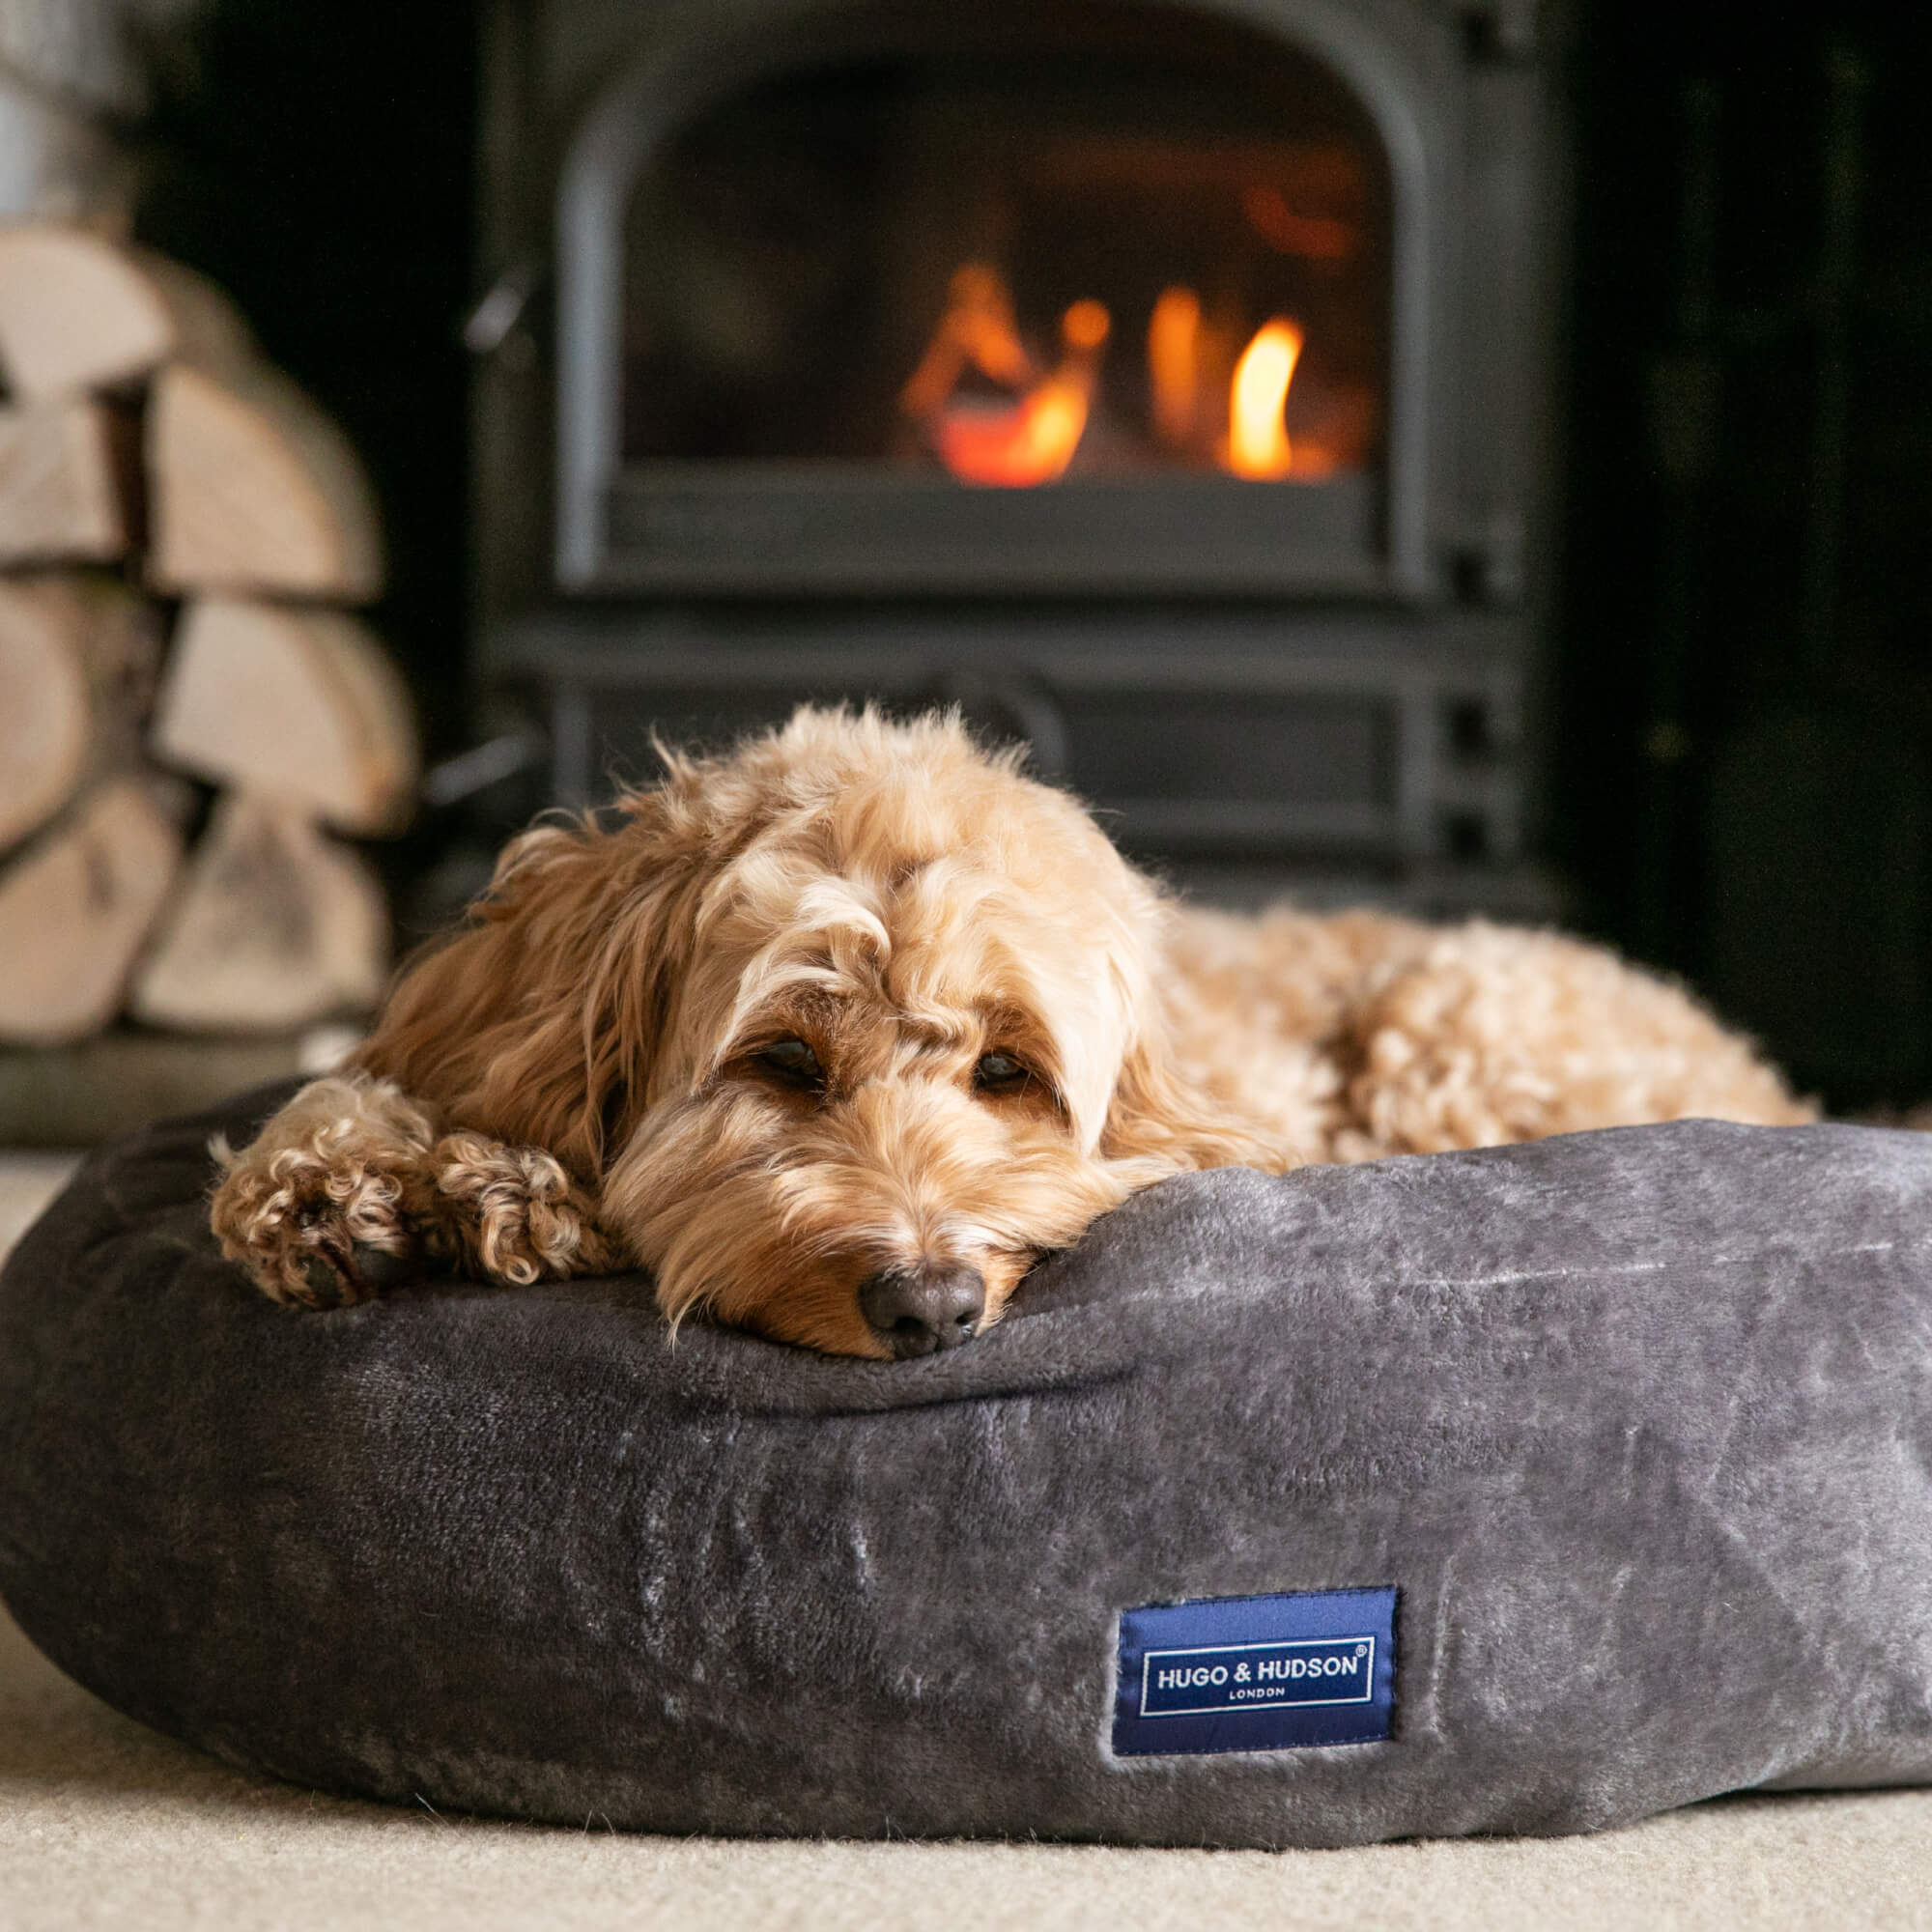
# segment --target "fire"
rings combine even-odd
[[[924,422],[946,402],[969,365],[992,383],[1013,389],[1034,381],[1035,369],[1019,336],[1010,297],[997,269],[972,262],[955,270],[950,282],[947,308],[918,368],[902,388],[899,404],[906,416]]]
[[[1073,301],[1060,317],[1060,356],[1049,371],[1037,362],[1020,333],[1011,295],[999,269],[971,262],[953,271],[945,311],[898,402],[949,472],[966,484],[1029,488],[1055,481],[1066,472],[1089,429],[1113,319],[1105,305],[1091,298]],[[1151,313],[1146,346],[1151,431],[1191,465],[1210,458],[1235,475],[1254,479],[1321,476],[1334,468],[1326,451],[1311,443],[1292,450],[1284,413],[1305,340],[1300,325],[1279,315],[1260,328],[1236,359],[1239,335],[1227,318],[1209,323],[1196,291],[1177,284],[1162,291]],[[1227,384],[1227,435],[1215,437],[1216,399]]]
[[[1069,350],[1081,355],[1096,354],[1104,345],[1111,330],[1111,317],[1104,303],[1090,298],[1074,302],[1065,311],[1062,324],[1063,340]]]
[[[1154,424],[1159,435],[1170,444],[1185,446],[1194,436],[1200,374],[1201,301],[1193,290],[1176,285],[1163,291],[1153,306],[1148,333],[1148,360]]]
[[[1293,453],[1284,421],[1285,404],[1303,344],[1303,331],[1293,323],[1278,317],[1261,327],[1237,361],[1231,385],[1229,433],[1224,466],[1236,475],[1260,480],[1289,475]]]
[[[1093,299],[1075,301],[1062,315],[1062,357],[1052,373],[1040,378],[1017,332],[1009,295],[997,270],[975,263],[954,272],[947,311],[919,367],[900,392],[901,410],[923,426],[945,467],[963,482],[1003,487],[1028,487],[1055,480],[1064,474],[1086,431],[1102,352],[1112,329],[1107,307]],[[954,393],[969,365],[1014,396],[981,398]]]
[[[1027,487],[1054,480],[1064,473],[1085,431],[1090,400],[1084,390],[1056,377],[1042,382],[1015,404],[998,409],[978,408],[967,402],[944,410],[933,426],[933,443],[945,467],[961,481],[989,486]]]

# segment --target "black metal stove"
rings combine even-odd
[[[1435,0],[1065,0],[973,8],[805,0],[643,6],[563,0],[539,14],[505,3],[488,40],[484,247],[510,268],[477,399],[479,599],[492,686],[533,693],[550,715],[556,798],[575,804],[649,766],[648,731],[714,739],[811,697],[958,702],[1114,816],[1121,842],[1209,892],[1365,888],[1435,905],[1539,909],[1524,853],[1529,716],[1545,550],[1554,184],[1550,56],[1534,6],[1448,7]],[[510,320],[539,260],[554,263],[554,328]]]

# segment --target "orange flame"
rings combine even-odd
[[[1067,349],[1082,355],[1095,355],[1103,346],[1111,331],[1111,316],[1105,305],[1098,300],[1088,298],[1073,302],[1065,311],[1062,320],[1062,337]]]
[[[1229,436],[1224,454],[1225,467],[1236,475],[1257,479],[1280,478],[1290,472],[1293,454],[1284,420],[1285,404],[1303,344],[1303,331],[1293,323],[1278,317],[1261,327],[1237,361],[1231,385]]]
[[[963,405],[946,409],[934,424],[934,447],[948,469],[962,482],[1000,487],[1026,487],[1055,480],[1064,473],[1085,431],[1090,400],[1084,390],[1054,376],[1037,385],[1015,405],[994,411]]]
[[[1185,445],[1193,437],[1198,399],[1201,304],[1195,291],[1179,285],[1164,290],[1154,304],[1150,323],[1147,347],[1154,426],[1161,437],[1171,444]]]
[[[1010,300],[995,270],[975,268],[954,276],[952,303],[922,363],[901,393],[901,408],[923,422],[933,447],[948,469],[962,482],[1000,487],[1031,487],[1063,476],[1086,431],[1101,354],[1112,328],[1105,305],[1090,298],[1072,303],[1062,317],[1063,357],[1052,375],[1031,382],[1032,366],[1012,326]],[[1030,384],[1010,401],[953,396],[952,392],[969,360],[991,380]]]
[[[1013,388],[1033,381],[1036,372],[1019,336],[1010,298],[999,270],[985,264],[966,263],[950,279],[947,309],[917,369],[900,391],[900,407],[906,415],[923,421],[943,406],[969,365],[992,382]]]
[[[1064,476],[1087,434],[1112,322],[1106,305],[1090,298],[1070,303],[1060,320],[1061,352],[1056,367],[1043,375],[1020,335],[1010,293],[999,269],[971,262],[953,271],[945,312],[899,396],[900,407],[952,475],[968,484],[1030,488]],[[1284,414],[1305,339],[1299,324],[1278,316],[1258,330],[1234,365],[1228,399],[1228,433],[1213,444],[1214,460],[1236,476],[1257,479],[1325,475],[1335,463],[1319,441],[1292,449]],[[1207,321],[1196,291],[1177,284],[1164,290],[1152,307],[1146,344],[1151,426],[1162,441],[1192,459],[1208,453],[1207,399],[1226,378],[1236,335]]]

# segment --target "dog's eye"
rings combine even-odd
[[[982,1055],[975,1065],[975,1084],[982,1090],[994,1093],[1011,1093],[1023,1087],[1032,1077],[1029,1068],[1006,1053],[996,1051]]]
[[[788,1083],[803,1088],[816,1088],[822,1081],[822,1068],[814,1050],[805,1041],[796,1037],[778,1040],[760,1049],[753,1057],[758,1065]]]

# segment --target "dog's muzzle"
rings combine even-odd
[[[896,1360],[924,1355],[961,1345],[974,1337],[985,1307],[984,1283],[980,1271],[968,1265],[956,1264],[907,1270],[885,1270],[867,1277],[859,1287],[859,1305],[867,1321]]]

